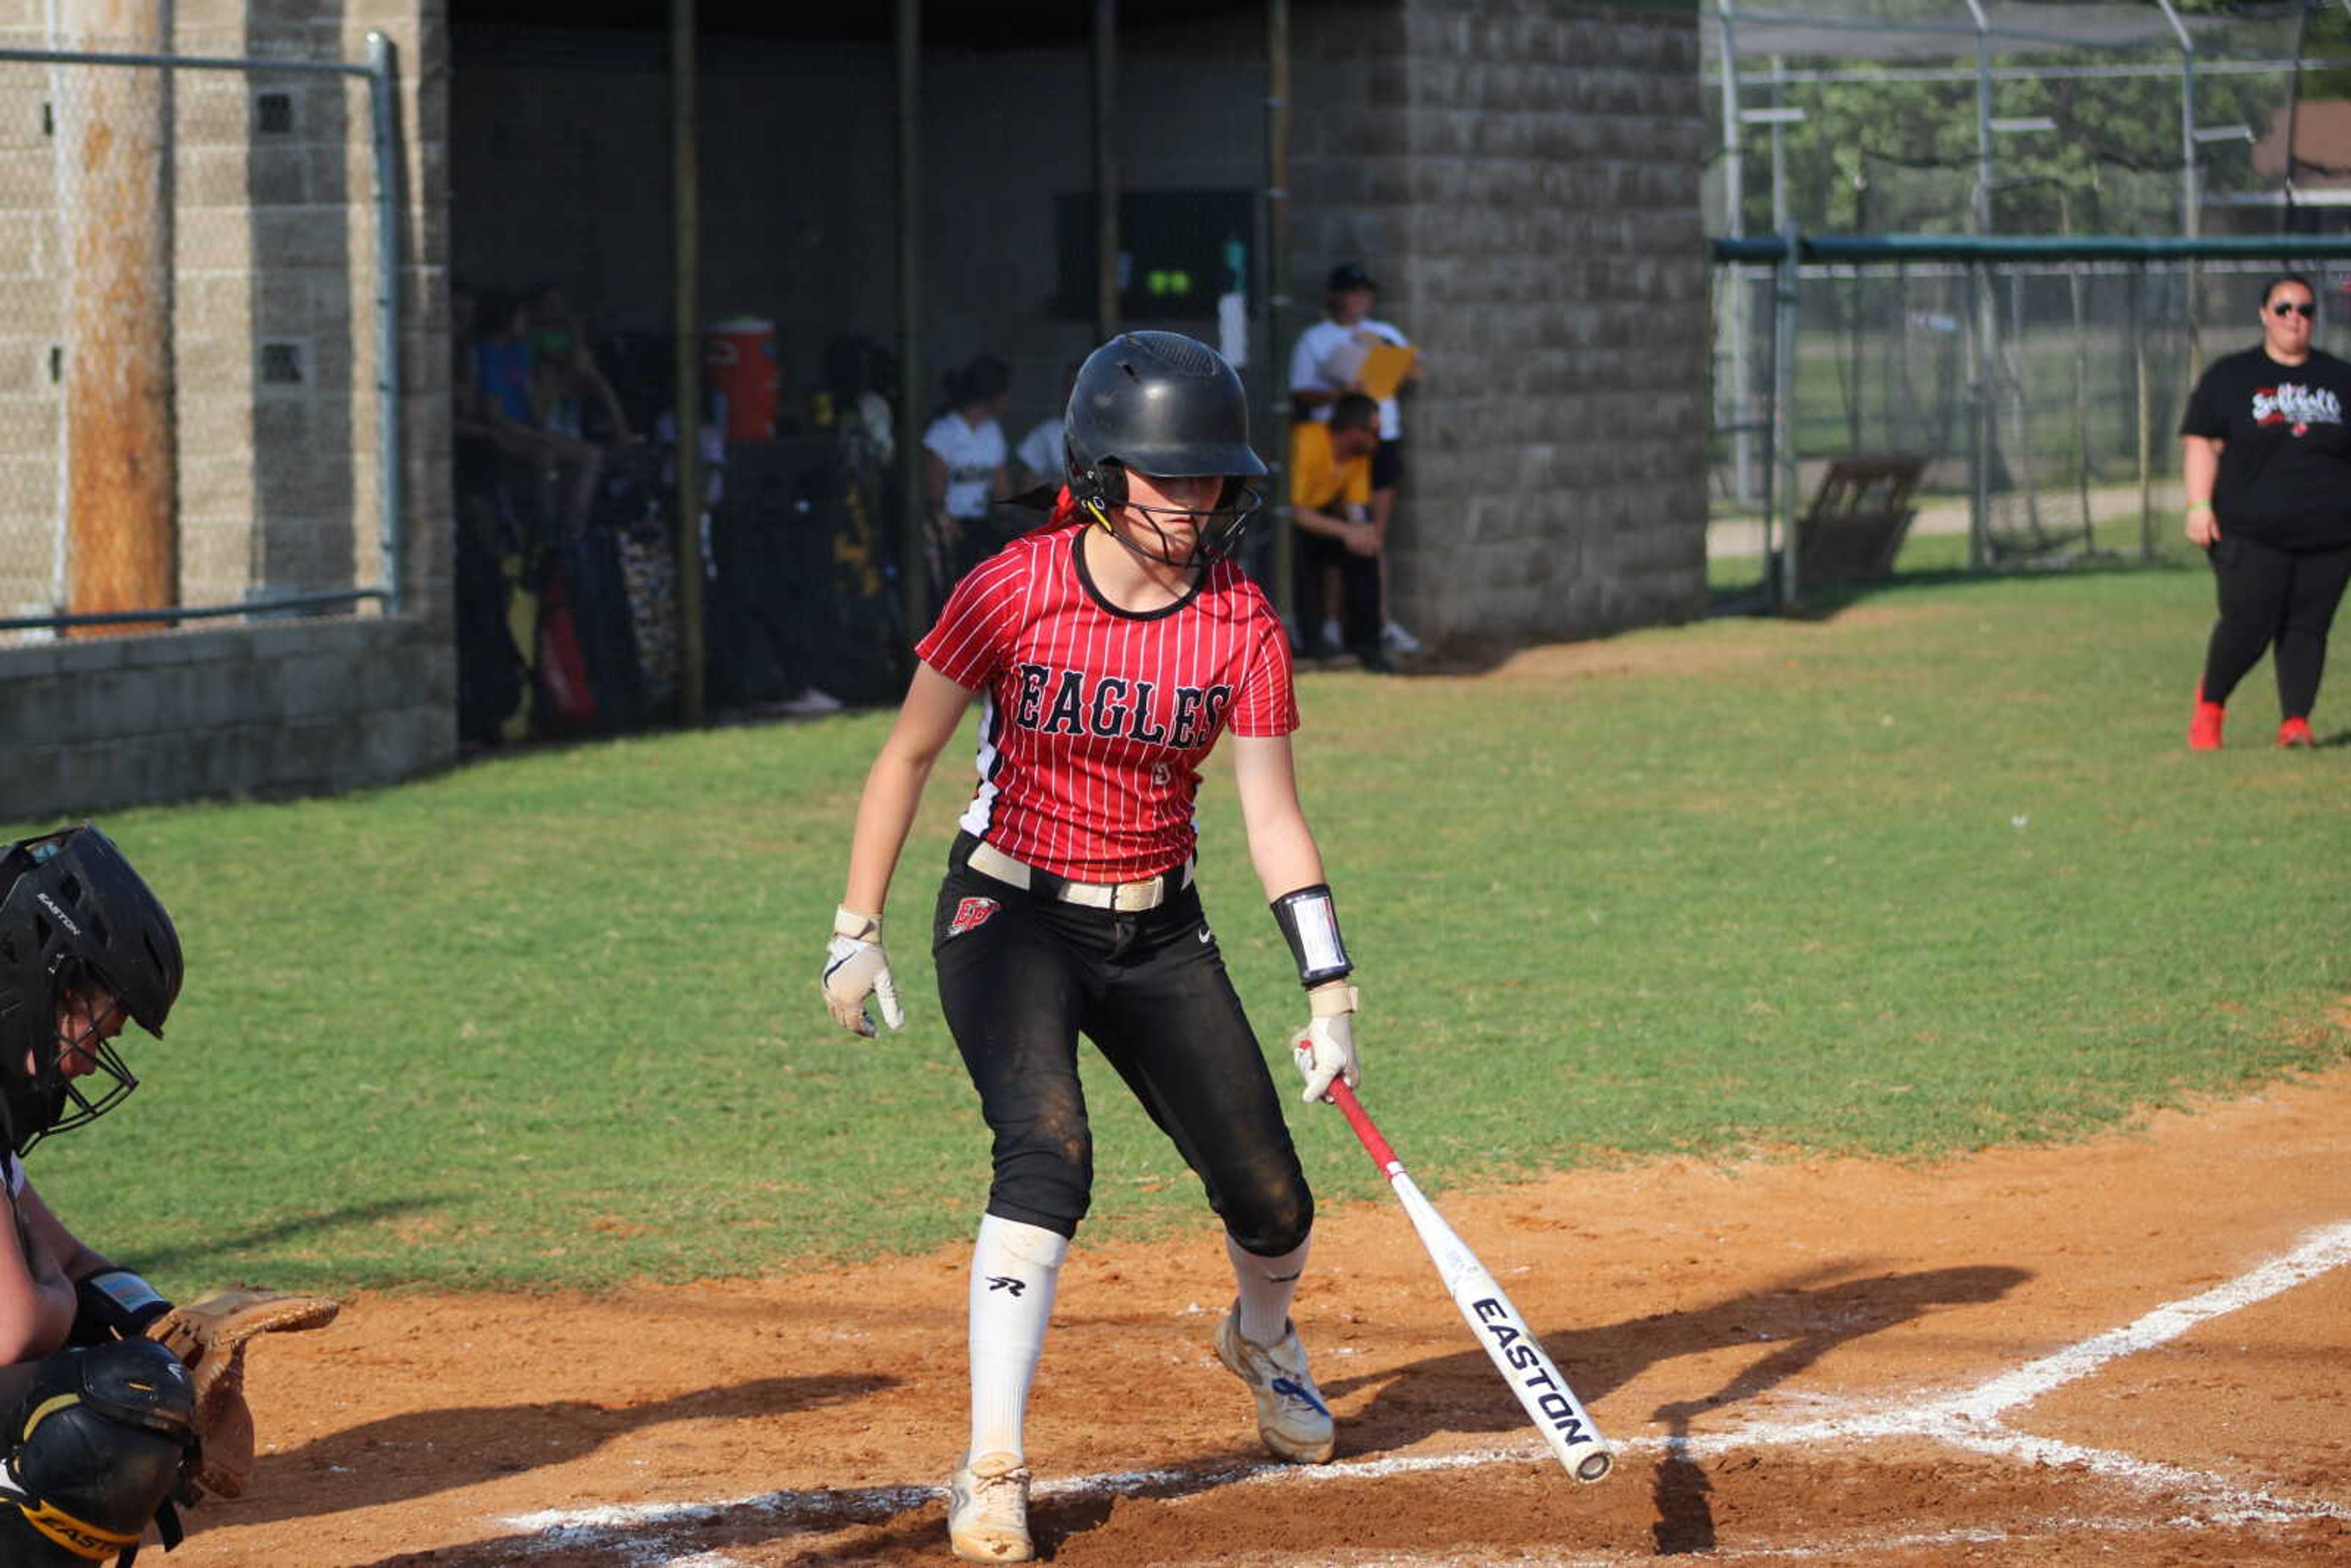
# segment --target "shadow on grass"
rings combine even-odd
[[[1899,570],[1885,579],[1802,587],[1801,605],[1783,610],[1774,605],[1760,581],[1710,589],[1704,619],[1775,618],[1808,623],[1824,623],[1865,601],[1960,586],[2051,582],[2204,570],[2203,563],[2166,557],[2147,564],[2124,559],[2076,562],[2066,566],[1978,573],[1960,567]],[[1441,647],[1397,662],[1391,678],[1472,677],[1487,674],[1535,644],[1523,641],[1471,637],[1447,637]],[[1355,659],[1300,659],[1295,662],[1300,672],[1351,672],[1359,667]],[[1556,638],[1552,642],[1604,643],[1615,633],[1604,632],[1583,638]],[[1621,628],[1625,632],[1656,630],[1653,625]]]
[[[2032,1276],[2020,1268],[1989,1265],[1852,1278],[1850,1263],[1828,1264],[1717,1304],[1599,1326],[1544,1331],[1545,1346],[1588,1404],[1630,1383],[1650,1366],[1681,1355],[1770,1346],[1713,1393],[1659,1407],[1653,1418],[1667,1427],[1667,1453],[1654,1474],[1656,1554],[1704,1553],[1717,1544],[1706,1472],[1676,1447],[1702,1413],[1748,1401],[1799,1375],[1837,1347],[1928,1315],[1941,1307],[1996,1301]],[[728,1502],[691,1504],[578,1520],[473,1544],[392,1555],[356,1568],[504,1568],[504,1564],[661,1561],[735,1548],[751,1550],[814,1532],[834,1532],[832,1541],[805,1541],[783,1561],[811,1567],[894,1560],[900,1552],[938,1551],[944,1529],[943,1489],[935,1485],[780,1491]],[[1325,1478],[1342,1478],[1346,1458],[1400,1450],[1437,1434],[1491,1433],[1517,1439],[1531,1432],[1481,1349],[1472,1347],[1368,1376],[1323,1380],[1332,1396],[1371,1390],[1371,1405],[1341,1426],[1342,1465]],[[1283,1466],[1228,1458],[1094,1480],[1061,1490],[1041,1477],[1030,1513],[1041,1556],[1104,1525],[1122,1499],[1172,1500],[1205,1494]]]
[[[443,1207],[446,1200],[436,1197],[408,1197],[382,1199],[287,1218],[225,1236],[207,1236],[197,1241],[156,1248],[138,1253],[136,1262],[149,1273],[161,1273],[199,1260],[209,1262],[225,1256],[232,1257],[244,1250],[307,1237],[348,1225],[378,1221]]]
[[[1772,617],[1813,622],[1828,622],[1843,612],[1869,600],[1913,591],[1971,585],[2037,583],[2206,571],[2202,560],[2162,556],[2151,562],[2114,556],[2043,567],[2021,567],[1978,573],[1963,567],[1900,570],[1882,579],[1798,586],[1802,603],[1785,611],[1774,605],[1764,585],[1759,582],[1712,591],[1709,615],[1719,618]]]

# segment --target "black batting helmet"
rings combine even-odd
[[[162,904],[108,837],[92,825],[84,825],[9,845],[0,852],[0,1110],[9,1149],[20,1155],[44,1135],[81,1125],[119,1103],[138,1083],[109,1042],[72,1041],[110,1083],[91,1099],[63,1070],[58,1002],[69,989],[102,990],[149,1033],[159,1037],[181,988],[184,964],[175,928]]]
[[[1194,553],[1181,562],[1168,559],[1164,532],[1156,556],[1114,528],[1112,532],[1133,550],[1168,564],[1197,564],[1221,558],[1236,548],[1257,497],[1244,481],[1267,475],[1268,469],[1249,441],[1248,397],[1237,372],[1218,353],[1190,337],[1163,330],[1123,333],[1092,352],[1077,371],[1065,418],[1067,476],[1072,500],[1109,528],[1108,511],[1126,503],[1125,473],[1137,472],[1156,477],[1223,477],[1228,482],[1216,509],[1193,515],[1200,528]]]

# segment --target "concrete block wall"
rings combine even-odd
[[[0,819],[29,820],[188,797],[303,793],[386,782],[447,764],[455,758],[455,667],[451,627],[444,22],[429,0],[340,0],[292,8],[255,0],[181,0],[173,13],[181,52],[222,57],[362,59],[371,30],[392,37],[399,56],[402,432],[406,481],[400,614],[189,623],[186,631],[0,644],[0,728],[12,759],[0,782]],[[180,398],[183,601],[236,602],[247,593],[380,582],[373,229],[363,89],[322,79],[181,73],[175,120],[182,149],[175,350]],[[282,336],[304,342],[312,382],[283,393],[258,386],[259,343]],[[294,98],[293,131],[283,144],[253,135],[255,82]],[[57,402],[45,370],[24,394],[8,375],[14,321],[0,323],[0,413],[13,394]],[[0,7],[0,33],[39,25],[39,6],[25,20]]]
[[[1395,614],[1419,634],[1447,643],[1510,645],[1689,617],[1703,612],[1708,286],[1698,183],[1705,154],[1696,9],[1680,5],[1607,5],[1575,0],[1400,0],[1383,6],[1304,9],[1299,36],[1292,294],[1306,322],[1320,306],[1322,276],[1337,260],[1364,260],[1384,286],[1376,313],[1401,325],[1426,354],[1426,377],[1405,409],[1406,473],[1391,567]]]
[[[416,772],[422,759],[447,757],[455,681],[454,654],[445,633],[421,616],[306,621],[68,642],[0,654],[0,734],[11,737],[8,767],[0,772],[0,821],[34,821],[144,803],[201,797],[314,793],[395,781]]]

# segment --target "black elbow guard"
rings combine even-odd
[[[1270,908],[1294,956],[1302,987],[1310,988],[1351,974],[1353,966],[1345,950],[1329,884],[1316,884],[1289,893],[1273,902]]]

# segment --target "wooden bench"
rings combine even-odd
[[[1812,505],[1796,524],[1798,583],[1804,586],[1882,579],[1888,576],[1917,510],[1909,499],[1927,465],[1926,456],[1904,454],[1855,455],[1832,460]]]

